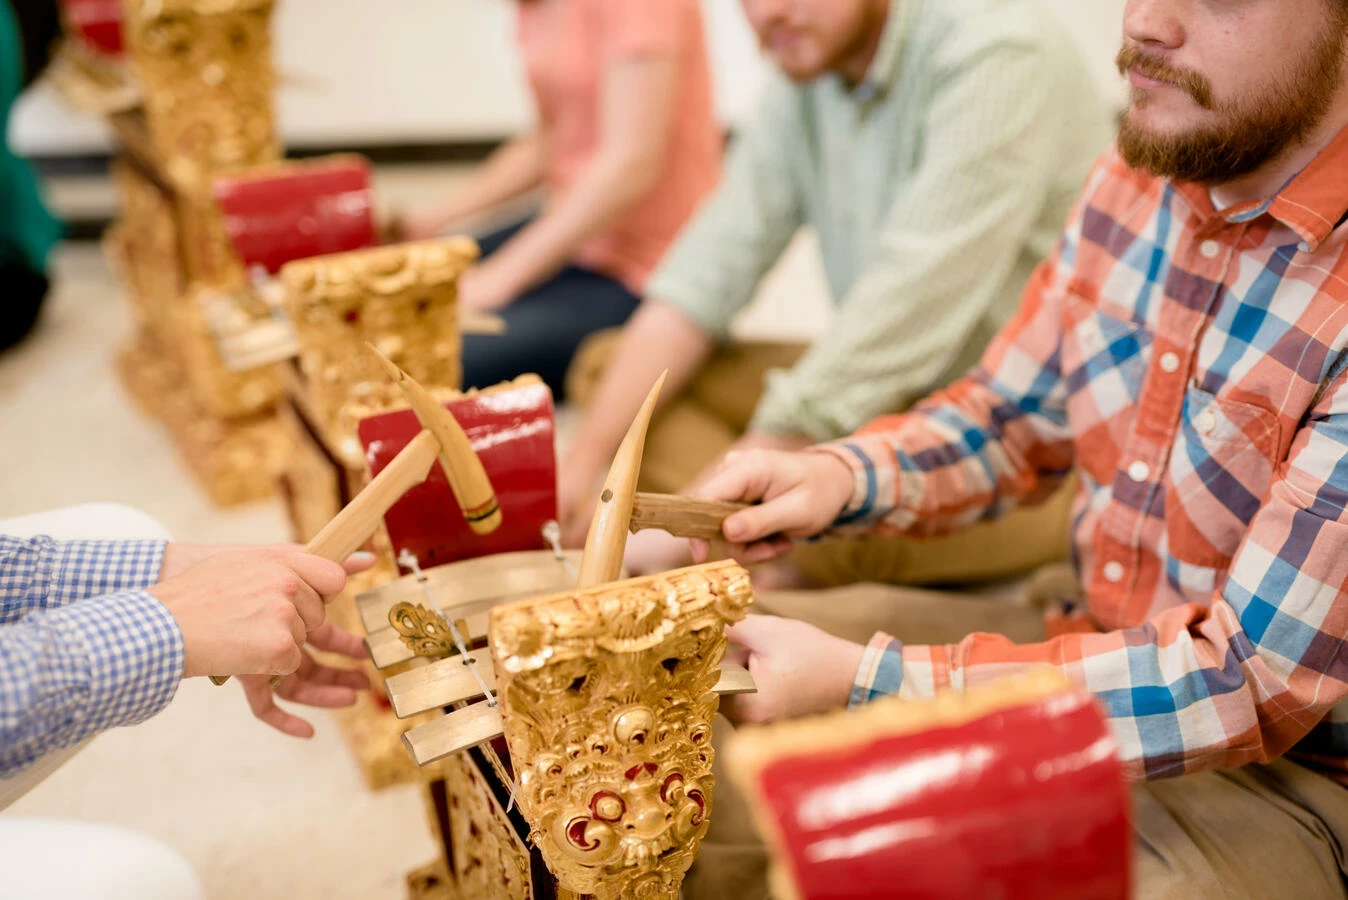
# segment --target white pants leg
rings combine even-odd
[[[59,540],[171,540],[168,530],[150,515],[132,507],[113,503],[89,503],[13,518],[0,520],[0,534],[22,537],[47,535]]]
[[[99,824],[40,819],[11,819],[0,816],[0,900],[204,900],[205,892],[189,864],[171,848],[152,838],[125,829]]]
[[[87,900],[203,900],[205,893],[189,863],[168,846],[147,836],[113,826],[57,820],[0,817],[0,900],[60,900],[77,897]],[[27,537],[44,534],[60,540],[121,539],[171,539],[166,528],[152,517],[131,507],[107,503],[92,503],[0,521],[0,534]],[[0,780],[0,811],[12,803],[83,748],[84,743],[44,757],[15,778]]]

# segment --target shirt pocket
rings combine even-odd
[[[1165,518],[1168,552],[1182,563],[1226,569],[1267,491],[1275,471],[1280,425],[1275,413],[1253,404],[1218,397],[1198,387],[1190,387],[1185,396],[1180,429],[1169,460]]]

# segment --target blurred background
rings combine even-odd
[[[283,136],[290,147],[363,147],[382,144],[424,144],[430,146],[498,140],[527,126],[533,114],[512,31],[513,9],[507,0],[398,0],[396,7],[379,0],[346,0],[336,5],[314,0],[293,0],[278,5],[273,22],[277,69],[284,75],[277,103]],[[703,0],[719,113],[730,126],[751,110],[762,67],[737,0]],[[49,86],[30,92],[16,111],[11,142],[16,151],[31,156],[105,153],[111,148],[100,121],[70,110]],[[1111,63],[1117,50],[1123,0],[1047,0],[1081,42],[1084,55],[1109,99],[1121,102],[1122,88]]]

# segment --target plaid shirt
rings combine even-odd
[[[1079,474],[1073,522],[1074,554],[1087,606],[1042,644],[1016,645],[998,636],[974,634],[955,646],[908,646],[881,634],[868,647],[853,690],[853,703],[881,694],[925,696],[940,688],[961,689],[1029,665],[1052,664],[1094,693],[1106,707],[1132,776],[1149,779],[1268,760],[1289,752],[1348,782],[1348,599],[1348,181],[1347,130],[1275,196],[1216,212],[1207,190],[1133,172],[1112,150],[1098,162],[1058,249],[1028,285],[1022,307],[969,377],[903,415],[876,420],[851,438],[828,447],[855,470],[856,490],[840,521],[917,534],[948,533],[1042,496],[1073,469]]]
[[[144,588],[157,581],[165,544],[158,541],[100,541],[58,542],[44,536],[28,540],[0,535],[0,777],[10,777],[51,751],[67,747],[108,728],[140,722],[162,710],[173,697],[182,676],[184,653],[180,631],[170,612]]]

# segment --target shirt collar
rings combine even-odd
[[[1348,128],[1344,128],[1307,166],[1289,180],[1284,186],[1267,198],[1236,204],[1222,211],[1221,216],[1229,223],[1244,223],[1268,214],[1294,231],[1304,242],[1308,251],[1316,250],[1348,213],[1348,181],[1343,174],[1348,168]],[[1196,209],[1205,213],[1213,210],[1209,192],[1197,184],[1176,185]]]
[[[916,17],[921,0],[891,0],[875,56],[863,80],[853,89],[852,94],[859,102],[866,103],[878,97],[888,90],[895,78],[905,36],[911,28],[911,23]]]

